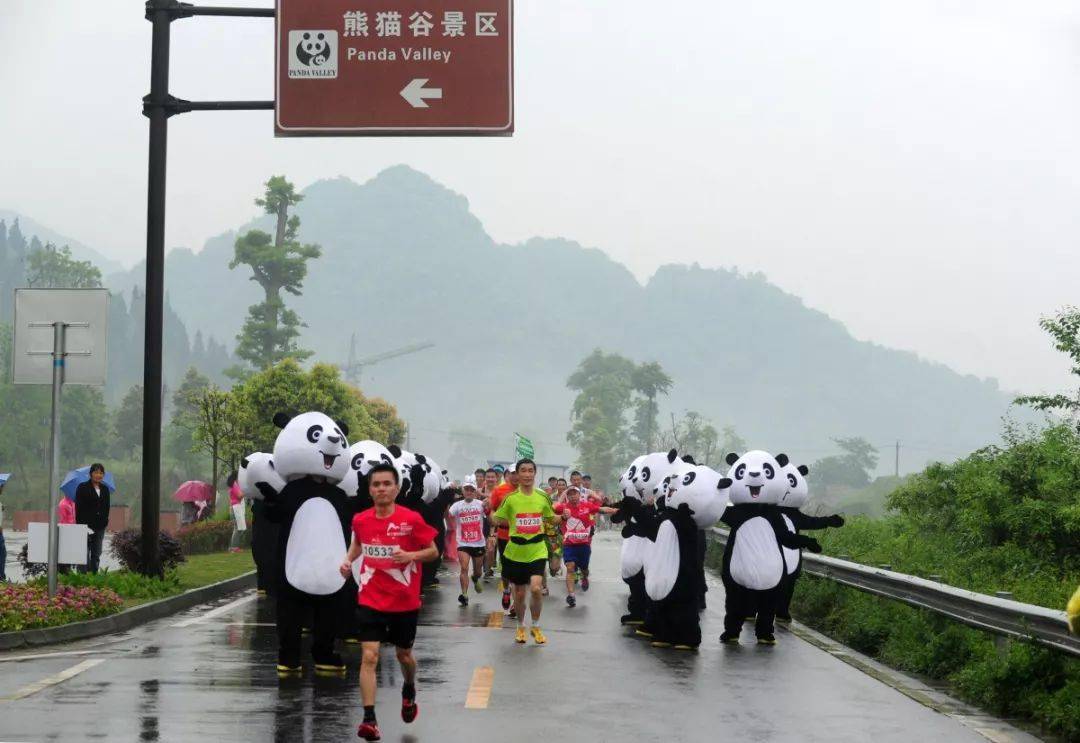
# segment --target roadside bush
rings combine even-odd
[[[229,547],[230,540],[233,529],[233,520],[226,521],[208,520],[195,523],[181,528],[177,535],[184,554],[188,555],[203,554],[226,551]],[[247,535],[250,530],[241,534]]]
[[[180,583],[175,571],[170,571],[162,578],[150,577],[127,571],[105,571],[94,574],[70,574],[59,577],[59,582],[63,585],[75,587],[83,587],[112,590],[124,599],[161,599],[181,591]]]
[[[143,565],[142,554],[141,531],[134,529],[127,529],[114,535],[111,542],[110,552],[120,563],[124,570],[141,574]],[[164,572],[172,569],[185,560],[179,542],[166,532],[160,531],[159,536],[158,546],[160,566]]]
[[[122,607],[122,600],[114,591],[107,589],[84,587],[60,586],[55,597],[49,598],[47,587],[35,584],[7,584],[0,587],[0,631],[6,632],[45,627],[96,618],[117,612]]]
[[[33,563],[28,561],[28,545],[24,544],[17,556],[17,560],[22,570],[24,575],[28,580],[40,576],[46,575],[48,571],[48,563]]]

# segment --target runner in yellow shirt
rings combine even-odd
[[[520,644],[526,643],[525,619],[525,595],[527,589],[531,595],[529,607],[532,620],[531,634],[538,645],[547,642],[539,626],[543,600],[542,593],[543,576],[548,557],[544,525],[556,518],[549,499],[543,491],[535,489],[536,465],[533,460],[526,458],[518,461],[515,467],[518,479],[518,488],[507,495],[492,516],[496,525],[508,527],[509,539],[503,555],[502,568],[504,581],[514,587],[514,608],[518,624],[514,640]]]

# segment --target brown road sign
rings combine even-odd
[[[510,135],[513,131],[513,0],[277,0],[276,36],[275,133],[280,136],[311,135]]]

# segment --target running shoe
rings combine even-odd
[[[489,569],[485,571],[484,576],[484,580],[487,581],[494,577],[494,571],[491,569]]]
[[[473,583],[475,591],[479,594],[483,591],[481,580],[482,579],[478,576],[473,579]]]
[[[402,702],[401,713],[402,720],[406,723],[412,723],[417,718],[419,709],[415,700],[407,700],[403,698]]]
[[[651,646],[655,648],[668,648],[673,647],[671,643],[664,641],[655,640],[651,642]]]
[[[322,657],[315,660],[314,668],[318,672],[327,672],[338,673],[346,671],[346,667],[340,655],[333,653]]]
[[[373,721],[369,722],[362,722],[359,726],[357,732],[357,736],[367,741],[377,741],[381,740],[381,736],[377,722]]]
[[[516,631],[515,638],[515,642],[519,644],[526,644],[526,632],[524,626],[519,626]]]
[[[739,644],[739,638],[738,634],[724,632],[726,633],[722,633],[719,639],[720,643],[725,644]]]
[[[793,618],[788,614],[780,615],[782,614],[778,614],[774,617],[776,622],[782,624],[790,624]]]
[[[502,596],[501,604],[504,610],[509,610],[511,605],[511,598],[509,590],[504,590]]]
[[[589,589],[589,580],[588,576],[583,576],[581,583],[581,588],[583,592],[587,592]]]
[[[767,634],[769,635],[764,635],[757,638],[757,645],[775,646],[777,642],[773,634]]]
[[[636,635],[647,638],[651,638],[654,636],[653,633],[643,628],[638,628],[635,632]]]
[[[576,605],[576,597],[572,594],[566,595],[566,602],[569,608],[574,608]]]
[[[548,596],[549,594],[549,590],[546,586],[542,588],[542,595],[544,596]]]
[[[468,598],[463,594],[459,594],[458,601],[461,606],[464,607],[468,606],[469,602]]]
[[[285,675],[300,674],[302,671],[302,665],[291,666],[279,663],[276,667],[277,673],[280,675]]]
[[[517,617],[515,608],[511,607],[507,612],[507,617],[510,618],[515,618]]]
[[[685,644],[677,644],[673,647],[678,650],[689,651],[696,651],[698,647],[694,646]]]
[[[537,645],[546,644],[546,638],[542,632],[539,627],[532,627],[531,632],[534,640]]]
[[[632,614],[624,614],[620,619],[620,623],[623,625],[636,626],[640,626],[644,624],[643,620],[639,618]]]

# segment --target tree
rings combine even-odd
[[[294,415],[313,410],[323,411],[333,419],[343,421],[350,428],[349,441],[370,439],[395,443],[390,431],[404,432],[404,424],[396,415],[396,411],[383,401],[369,401],[357,390],[341,380],[338,369],[332,365],[316,364],[310,372],[305,372],[294,359],[286,359],[273,367],[251,375],[232,390],[236,400],[235,415],[243,420],[244,429],[248,432],[250,451],[271,451],[279,429],[271,422],[277,411]]]
[[[239,335],[236,355],[249,363],[253,369],[266,369],[287,358],[303,360],[311,356],[312,352],[300,349],[296,342],[303,324],[295,312],[286,308],[281,295],[282,290],[299,297],[307,270],[307,260],[321,256],[320,246],[312,244],[300,244],[298,237],[300,217],[288,215],[288,209],[304,199],[283,176],[274,176],[267,181],[265,195],[254,202],[276,218],[276,228],[274,237],[261,230],[252,230],[237,238],[234,257],[229,266],[231,270],[242,264],[251,267],[254,280],[264,289],[265,301],[249,308],[249,314]]]
[[[89,261],[79,261],[72,258],[70,248],[66,245],[59,249],[51,242],[42,247],[31,251],[27,257],[27,269],[26,284],[32,288],[97,288],[101,286],[101,271]]]
[[[842,450],[842,454],[821,458],[810,467],[815,482],[825,487],[838,485],[853,488],[861,488],[870,484],[871,474],[879,463],[877,449],[866,440],[858,437],[832,439]]]
[[[124,397],[114,417],[113,429],[114,441],[118,453],[126,455],[131,453],[142,445],[143,405],[143,385],[133,385]]]
[[[188,399],[195,409],[194,418],[196,424],[193,433],[193,438],[196,448],[208,455],[211,463],[211,484],[216,494],[222,464],[229,465],[237,461],[249,448],[249,440],[246,430],[249,421],[240,404],[230,392],[209,385],[192,392]]]
[[[708,466],[715,466],[723,461],[723,453],[719,433],[709,420],[697,411],[686,411],[682,420],[677,420],[672,414],[672,428],[661,440],[662,448],[677,448],[681,454],[691,454],[697,463]]]
[[[567,387],[578,392],[571,409],[571,428],[566,439],[579,450],[579,465],[591,473],[596,483],[606,489],[610,489],[616,478],[616,467],[630,455],[631,447],[626,419],[627,412],[632,407],[634,389],[632,379],[636,367],[633,362],[618,354],[605,354],[601,349],[596,349],[583,360],[567,381]]]
[[[193,367],[189,367],[182,382],[172,396],[173,415],[166,432],[166,444],[168,452],[183,465],[185,470],[193,469],[203,464],[192,456],[201,451],[195,439],[194,434],[199,422],[198,396],[210,386],[210,380]]]
[[[661,394],[668,394],[674,382],[656,361],[638,365],[631,373],[631,383],[635,391],[642,396],[635,404],[635,419],[633,432],[638,450],[653,451],[656,447],[656,438],[659,432],[658,417],[659,411],[656,398]]]
[[[1080,309],[1068,306],[1060,310],[1055,317],[1043,317],[1038,324],[1052,336],[1055,349],[1067,354],[1072,362],[1071,374],[1080,377]],[[1015,404],[1028,405],[1043,411],[1060,411],[1072,419],[1080,432],[1080,388],[1070,396],[1065,394],[1021,396],[1015,399]]]

